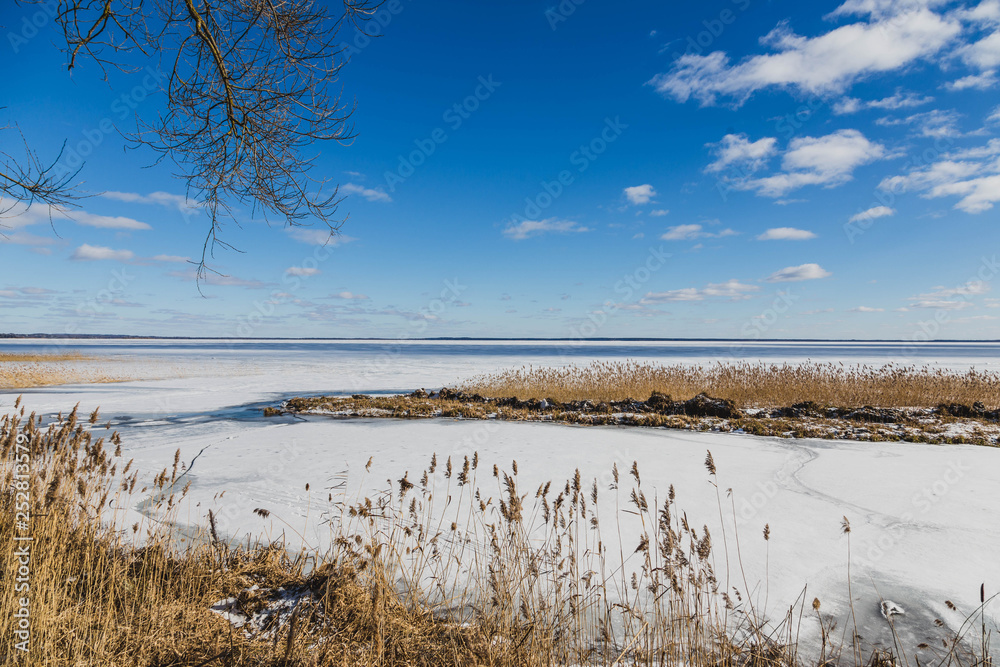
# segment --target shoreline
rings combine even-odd
[[[418,390],[408,394],[377,396],[366,395],[297,397],[263,409],[265,418],[287,414],[355,418],[494,420],[550,422],[590,426],[627,426],[709,432],[727,432],[786,438],[811,438],[868,442],[910,442],[930,444],[969,444],[1000,448],[1000,410],[988,410],[981,403],[940,405],[932,408],[835,407],[806,402],[785,406],[741,408],[732,401],[700,394],[683,402],[655,392],[645,401],[630,400],[601,402],[586,400],[563,401],[484,396],[444,388],[437,392]]]

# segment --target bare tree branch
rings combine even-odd
[[[197,273],[200,282],[208,273],[207,261],[217,246],[234,249],[220,237],[225,220],[237,223],[234,212],[240,206],[286,225],[325,224],[333,236],[344,222],[336,218],[339,199],[335,185],[312,174],[317,155],[305,153],[316,142],[350,143],[355,136],[350,120],[355,104],[342,102],[342,91],[333,89],[348,57],[335,39],[341,29],[362,29],[381,4],[381,0],[342,0],[342,10],[334,15],[325,4],[311,0],[59,0],[56,21],[63,33],[70,70],[85,56],[98,63],[107,78],[107,67],[126,70],[136,66],[131,53],[156,54],[162,71],[168,71],[163,111],[154,118],[137,118],[136,131],[128,136],[134,147],[148,147],[177,165],[189,198],[201,203],[211,219]],[[58,191],[59,180],[48,185]],[[44,0],[20,0],[34,4]]]

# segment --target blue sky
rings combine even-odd
[[[67,161],[86,153],[80,177],[92,196],[69,212],[15,208],[0,221],[0,331],[232,336],[396,337],[451,336],[999,339],[1000,162],[1000,2],[850,0],[844,4],[743,0],[698,3],[610,2],[398,2],[377,16],[377,39],[342,33],[354,54],[338,85],[358,104],[353,145],[318,145],[317,173],[340,183],[346,220],[340,237],[324,246],[320,227],[292,229],[268,225],[241,208],[222,237],[243,252],[217,251],[214,266],[224,273],[198,291],[187,259],[199,257],[207,223],[166,162],[152,167],[154,154],[126,149],[118,130],[135,129],[135,115],[155,115],[160,105],[154,62],[135,61],[136,72],[112,72],[106,83],[92,64],[67,73],[51,21],[35,6],[6,3],[0,12],[5,88],[0,124],[16,125],[44,161],[67,140]],[[0,134],[3,150],[17,154],[21,137],[11,128]]]

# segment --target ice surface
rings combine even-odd
[[[193,343],[146,344],[117,342],[107,348],[93,342],[93,354],[128,357],[128,362],[192,369],[181,377],[116,384],[52,387],[23,392],[28,409],[51,415],[80,403],[81,414],[101,406],[102,418],[122,433],[124,454],[149,478],[173,464],[175,449],[187,463],[200,454],[185,479],[193,483],[179,520],[204,526],[209,508],[219,517],[220,529],[232,537],[261,536],[321,548],[329,542],[327,493],[346,488],[352,494],[371,494],[408,472],[415,479],[435,452],[441,460],[479,453],[483,469],[519,461],[519,485],[528,492],[550,479],[559,485],[579,468],[587,486],[592,478],[601,479],[603,500],[613,463],[625,472],[637,460],[647,496],[663,496],[671,483],[692,524],[709,526],[717,548],[722,534],[717,497],[704,466],[706,449],[713,451],[731,541],[734,502],[743,567],[754,596],[777,618],[802,594],[821,598],[823,611],[844,620],[850,603],[847,590],[848,536],[841,533],[841,517],[849,518],[854,604],[865,640],[891,642],[879,597],[894,600],[907,613],[892,616],[898,635],[914,643],[939,635],[932,622],[939,617],[954,629],[977,606],[980,583],[989,591],[1000,590],[1000,450],[982,447],[761,438],[744,435],[544,424],[445,421],[347,420],[319,417],[262,419],[259,408],[289,396],[316,393],[387,392],[439,387],[476,374],[525,364],[550,365],[619,358],[701,362],[719,359],[703,345],[675,344],[692,355],[666,356],[656,344],[578,345],[569,356],[557,346],[526,342],[506,345],[401,342],[395,345],[358,342],[340,350],[304,342],[289,347],[262,343],[245,349],[225,343],[213,348]],[[878,346],[825,345],[820,357],[815,346],[787,344],[783,359],[770,346],[766,361],[834,360],[881,364],[893,357],[873,352]],[[960,369],[997,364],[997,346],[954,344],[908,362]],[[639,527],[625,520],[624,544],[638,544]],[[0,411],[11,410],[15,393],[0,394]],[[770,526],[769,553],[760,532],[766,523]],[[730,572],[734,585],[743,580],[734,563]],[[266,519],[252,513],[258,506],[272,512]],[[950,611],[944,600],[954,601],[960,612]]]

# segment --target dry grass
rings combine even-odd
[[[885,365],[880,367],[809,363],[800,365],[784,364],[719,363],[712,365],[663,365],[630,361],[626,362],[597,362],[585,367],[547,368],[524,367],[475,378],[462,385],[461,390],[489,396],[515,396],[521,399],[546,398],[564,402],[573,400],[618,401],[630,398],[643,400],[656,391],[678,400],[686,400],[701,393],[735,402],[740,408],[788,406],[807,401],[827,406],[932,407],[945,403],[973,404],[978,401],[991,408],[1000,407],[1000,374],[973,370],[957,373],[924,367]]]
[[[87,356],[74,352],[67,353],[40,354],[34,353],[29,354],[23,353],[0,353],[0,363],[9,362],[45,362],[76,361],[90,360],[94,357]]]
[[[587,483],[577,474],[565,483],[522,489],[516,460],[506,469],[480,467],[478,453],[457,460],[432,458],[420,475],[403,474],[387,493],[340,503],[330,496],[334,535],[331,551],[289,557],[279,545],[230,547],[211,530],[204,539],[182,548],[171,540],[169,528],[185,492],[179,457],[146,488],[120,455],[119,436],[97,440],[75,413],[49,427],[23,412],[0,419],[0,513],[0,569],[6,576],[18,572],[15,536],[31,534],[30,590],[17,594],[30,597],[30,652],[21,655],[15,647],[18,599],[6,583],[0,603],[0,652],[15,664],[152,666],[489,665],[497,667],[564,664],[795,667],[843,661],[877,667],[901,664],[906,657],[890,649],[872,650],[872,660],[847,655],[831,642],[833,620],[819,614],[819,602],[798,614],[818,614],[824,637],[819,659],[802,657],[795,648],[800,618],[793,614],[767,623],[728,570],[717,571],[717,564],[730,561],[726,540],[733,541],[731,514],[721,537],[688,521],[671,488],[660,495],[643,485],[637,464],[628,473],[614,468],[606,481]],[[990,647],[950,635],[942,649],[921,652],[921,665],[984,667]],[[230,608],[251,615],[268,609],[279,588],[299,602],[283,616],[275,613],[250,632],[235,629],[208,609],[220,599],[231,598]],[[120,510],[148,494],[157,500],[153,518],[128,526]],[[643,526],[639,544],[622,544],[618,536],[626,520]],[[17,526],[18,491],[29,494],[30,530]],[[718,474],[709,452],[705,465],[714,484]]]
[[[109,373],[102,369],[102,359],[77,353],[42,354],[0,353],[0,390],[25,388],[66,384],[119,382],[134,379],[120,373]]]

